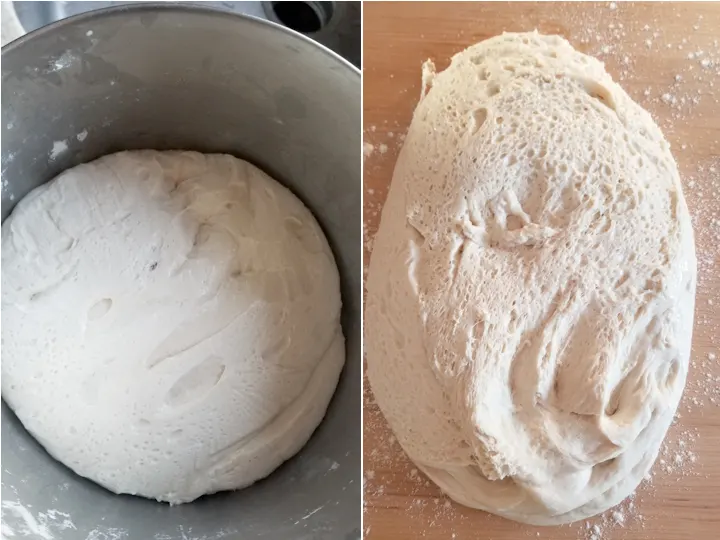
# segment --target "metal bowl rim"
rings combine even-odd
[[[31,31],[3,46],[1,53],[3,57],[7,54],[11,54],[14,50],[23,46],[26,42],[75,24],[129,13],[140,13],[144,12],[186,14],[192,15],[199,14],[222,18],[235,18],[239,21],[243,20],[247,23],[265,27],[273,32],[283,32],[317,48],[326,55],[351,71],[354,75],[360,78],[361,70],[335,52],[301,33],[295,31],[280,24],[253,16],[195,4],[170,4],[155,2],[144,3],[128,4],[97,9],[67,17]]]

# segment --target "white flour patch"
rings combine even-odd
[[[90,532],[86,538],[86,540],[121,540],[129,537],[129,533],[127,529],[113,528],[99,528]]]
[[[371,156],[374,150],[374,145],[370,143],[365,142],[363,145],[363,154],[365,158]]]
[[[9,152],[2,155],[1,164],[2,162],[2,171],[4,172],[7,167],[12,163],[14,159],[16,154],[11,152]],[[3,179],[3,190],[6,190],[8,187],[8,183],[7,179]]]
[[[321,505],[321,506],[310,512],[302,518],[300,519],[305,520],[307,519],[319,511],[325,506],[323,505]]]
[[[196,536],[190,527],[186,529],[182,526],[179,526],[176,533],[170,535],[166,533],[159,533],[154,535],[153,540],[221,540],[230,536],[238,534],[238,530],[234,528],[221,529],[208,535]],[[93,539],[86,539],[89,540],[95,540]]]
[[[326,506],[322,505],[317,508],[311,511],[299,520],[294,523],[294,525],[297,525],[302,521],[306,520],[319,511]]]
[[[61,56],[56,59],[50,64],[48,69],[48,73],[58,72],[71,66],[77,58],[69,51],[65,51]]]
[[[18,502],[4,500],[2,504],[2,532],[3,538],[7,537],[30,538],[40,540],[53,540],[57,538],[56,534],[67,529],[77,529],[69,514],[55,509],[49,509],[43,512],[33,513],[31,506],[25,506]]]
[[[50,153],[50,160],[55,160],[57,157],[68,149],[67,141],[59,140],[61,141],[53,141],[53,147]]]

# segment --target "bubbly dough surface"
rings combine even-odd
[[[688,370],[696,280],[696,263],[691,222],[669,145],[649,115],[612,81],[600,62],[574,50],[564,38],[531,34],[505,34],[473,46],[454,57],[450,66],[437,75],[429,62],[424,69],[424,91],[401,151],[374,245],[368,279],[365,336],[369,379],[377,402],[406,452],[442,489],[458,502],[523,522],[545,525],[572,522],[601,512],[628,497],[651,467],[679,402]]]
[[[110,155],[67,171],[22,199],[2,227],[2,395],[25,426],[52,455],[78,473],[118,493],[130,493],[173,503],[187,502],[207,493],[244,487],[265,476],[300,449],[321,420],[335,388],[345,358],[338,271],[324,235],[309,211],[292,193],[252,165],[228,155],[205,155],[193,152],[132,151]]]

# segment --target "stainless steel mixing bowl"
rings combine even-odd
[[[114,495],[57,463],[29,436],[4,402],[2,410],[2,476],[3,524],[5,535],[31,539],[84,540],[354,539],[360,537],[361,353],[360,328],[361,269],[360,194],[361,145],[359,72],[341,58],[304,37],[273,24],[246,17],[196,7],[146,4],[88,13],[42,28],[4,47],[2,53],[2,220],[26,193],[68,168],[118,150],[144,148],[227,152],[249,160],[285,184],[307,204],[323,226],[335,254],[342,278],[343,323],[347,344],[347,363],[326,418],[303,450],[266,479],[244,490],[205,497],[193,503],[174,507],[136,497]]]

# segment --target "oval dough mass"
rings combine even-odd
[[[338,271],[326,239],[310,212],[291,192],[253,166],[229,155],[205,155],[194,152],[133,151],[110,155],[69,170],[24,197],[2,226],[2,395],[24,425],[53,456],[76,472],[118,493],[130,493],[173,503],[187,502],[207,493],[244,487],[266,476],[301,448],[323,418],[344,362],[345,352],[340,320],[341,301]]]
[[[647,113],[613,82],[600,62],[576,51],[561,37],[510,33],[476,44],[454,57],[448,69],[436,75],[428,69],[423,80],[430,88],[418,104],[397,164],[374,245],[367,285],[365,340],[369,380],[377,402],[408,456],[455,501],[523,522],[541,525],[568,523],[602,512],[630,495],[653,464],[682,394],[688,367],[693,320],[696,268],[693,233],[676,166],[665,138]]]

